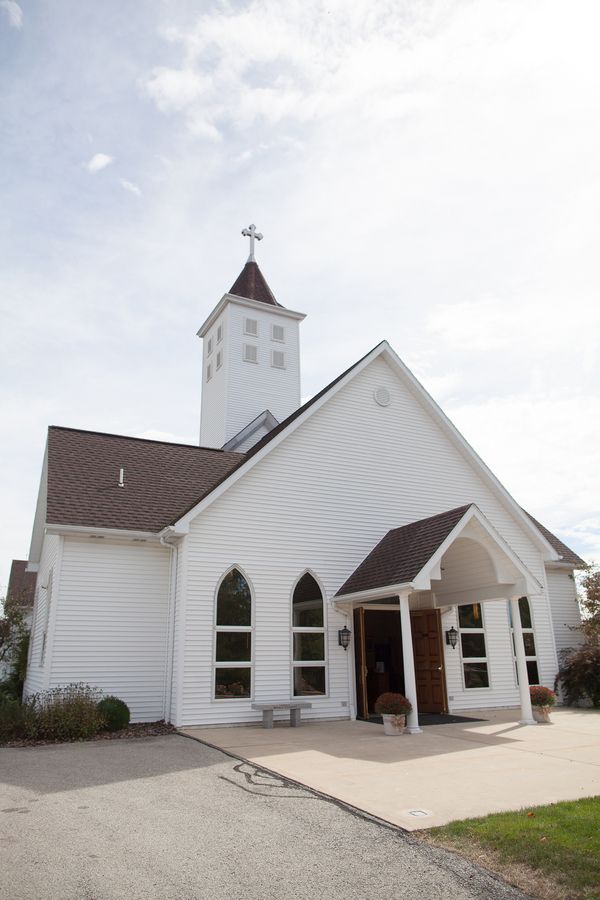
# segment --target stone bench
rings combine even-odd
[[[291,701],[289,702],[261,703],[252,703],[252,709],[262,711],[263,715],[263,728],[273,728],[273,714],[275,710],[290,709],[290,727],[298,727],[301,722],[301,709],[312,708],[312,704],[308,702],[299,702]]]

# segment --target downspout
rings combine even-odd
[[[166,654],[164,688],[164,718],[167,723],[171,717],[172,693],[173,665],[174,661],[175,623],[177,577],[178,549],[177,543],[170,543],[162,534],[159,539],[161,545],[170,549],[170,561],[169,584],[167,618],[168,624],[166,640]]]

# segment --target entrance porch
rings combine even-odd
[[[478,617],[486,603],[499,600],[510,603],[513,647],[517,670],[522,724],[534,725],[529,692],[529,681],[519,605],[520,599],[540,593],[542,586],[475,505],[471,504],[389,531],[341,587],[333,602],[354,624],[353,646],[355,682],[354,711],[359,718],[367,719],[373,714],[375,701],[380,694],[390,691],[404,694],[413,706],[406,720],[409,733],[420,733],[419,712],[444,713],[449,709],[445,674],[447,653],[456,653],[471,660],[461,666],[466,687],[481,686],[493,688],[485,657],[485,636],[475,628],[467,635],[453,629],[443,636],[441,622],[441,612],[472,607],[474,618]],[[506,645],[507,662],[512,666],[512,655],[508,639]]]

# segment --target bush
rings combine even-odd
[[[600,644],[590,642],[574,650],[570,651],[564,656],[555,681],[555,689],[560,687],[565,697],[567,704],[572,705],[581,700],[589,700],[595,708],[600,708]]]
[[[18,700],[2,695],[0,698],[0,742],[3,742],[20,739],[23,735],[25,730],[25,711]]]
[[[397,716],[406,715],[411,712],[412,706],[409,700],[401,694],[397,693],[388,692],[380,695],[377,699],[375,705],[375,712],[384,715],[393,715]]]
[[[130,720],[130,710],[126,703],[118,698],[113,696],[105,696],[98,704],[98,710],[103,720],[104,728],[109,731],[117,731],[127,727]]]
[[[103,720],[98,708],[99,690],[82,683],[74,683],[29,696],[23,705],[25,721],[24,726],[25,736],[34,740],[68,741],[80,740],[92,737],[102,728]]]
[[[538,707],[551,707],[555,705],[556,701],[556,694],[551,690],[543,686],[532,686],[530,689],[530,696],[532,705]]]

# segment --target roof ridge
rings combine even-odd
[[[52,425],[48,427],[48,431],[60,431],[75,432],[84,434],[95,435],[112,438],[157,444],[168,446],[185,447],[190,449],[208,451],[218,453],[231,453],[240,456],[246,455],[237,451],[227,451],[220,448],[205,447],[201,445],[189,444],[178,442],[174,442],[157,439],[138,437],[132,435],[128,435],[64,426]]]
[[[475,504],[471,502],[466,504],[462,504],[458,506],[442,512],[434,514],[412,522],[390,529],[387,533],[395,532],[414,525],[421,524],[440,517],[450,515],[461,510],[465,510],[465,511]]]

